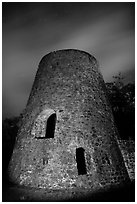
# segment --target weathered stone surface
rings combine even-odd
[[[133,181],[135,180],[135,142],[132,140],[118,140],[118,143],[123,157],[125,164],[126,167],[130,178],[132,182]]]
[[[98,64],[95,58],[89,54],[85,52],[77,50],[60,50],[49,54],[43,57],[40,63],[31,92],[29,99],[20,124],[20,128],[9,167],[9,172],[11,180],[21,185],[43,188],[49,188],[54,189],[82,187],[87,188],[98,188],[107,185],[111,185],[121,183],[129,180],[128,174],[126,170],[122,155],[117,143],[117,131],[113,119],[111,108],[108,101],[104,82],[98,68]],[[77,162],[81,162],[76,157],[76,148],[84,148],[84,158],[80,158],[82,162],[85,157],[85,163],[86,173],[78,175]],[[51,138],[46,136],[51,134]],[[55,133],[53,128],[55,124]]]

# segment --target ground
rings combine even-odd
[[[111,188],[111,189],[107,187],[97,191],[95,191],[91,189],[86,190],[81,188],[66,190],[65,189],[59,190],[39,189],[24,187],[14,185],[8,182],[4,182],[3,186],[3,190],[2,201],[5,202],[14,202],[18,201],[27,202],[32,201],[36,202],[45,201],[98,201],[103,202],[101,201],[118,202],[134,202],[135,200],[135,184],[133,181],[132,183],[125,186],[115,187]]]

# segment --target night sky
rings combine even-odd
[[[42,3],[8,3],[4,2],[2,5],[2,47],[3,69],[3,118],[15,116],[19,115],[25,107],[34,79],[39,62],[43,56],[54,50],[72,48],[86,51],[96,57],[99,62],[101,71],[105,81],[108,82],[112,81],[112,76],[121,72],[125,78],[125,83],[134,82],[135,73],[134,38],[134,3],[97,3],[88,2],[90,3],[46,3],[48,2]]]

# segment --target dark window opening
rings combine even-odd
[[[81,147],[79,148],[77,148],[76,151],[76,158],[78,173],[78,175],[82,175],[87,174],[86,165],[85,161],[84,152],[85,150]]]
[[[46,129],[45,137],[48,138],[54,138],[55,127],[56,121],[56,114],[54,113],[48,118],[47,122]]]
[[[104,155],[102,158],[102,162],[103,164],[107,164],[110,165],[110,161],[107,155]]]
[[[43,165],[48,164],[48,159],[43,158]]]

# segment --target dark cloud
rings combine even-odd
[[[127,81],[134,81],[134,3],[72,3],[3,3],[3,32],[3,96],[4,94],[3,101],[4,105],[3,112],[4,116],[19,114],[25,106],[28,98],[29,94],[40,59],[46,54],[54,50],[72,48],[84,50],[94,55],[98,60],[100,64],[100,68],[106,82],[107,81],[112,81],[112,76],[121,71],[126,77],[126,73],[130,73],[131,77],[127,77]]]

